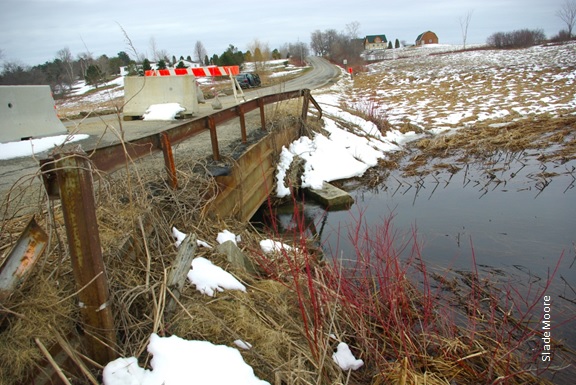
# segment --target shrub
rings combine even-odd
[[[542,29],[534,30],[523,29],[510,32],[497,32],[487,38],[487,45],[492,47],[501,49],[508,48],[525,48],[544,43],[543,42],[547,39]]]
[[[568,41],[572,38],[567,30],[560,30],[557,35],[553,36],[550,40],[553,42],[559,42]]]

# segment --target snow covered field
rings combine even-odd
[[[375,113],[384,115],[393,123],[399,124],[409,122],[427,130],[437,131],[482,122],[488,123],[515,120],[534,114],[573,112],[576,107],[575,85],[576,73],[576,43],[557,46],[541,46],[517,50],[483,50],[441,54],[437,52],[443,47],[429,48],[418,48],[423,56],[414,56],[385,61],[367,66],[369,71],[358,75],[352,90],[351,107],[361,110],[375,109]]]

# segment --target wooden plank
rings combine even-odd
[[[197,238],[195,234],[189,234],[181,244],[167,279],[167,286],[173,295],[168,301],[165,309],[166,317],[169,317],[174,310],[176,305],[176,301],[180,296],[186,281],[187,275],[191,268],[192,259],[194,259],[197,247]]]

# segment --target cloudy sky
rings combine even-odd
[[[199,1],[189,0],[155,1],[143,0],[0,0],[0,40],[1,60],[30,65],[41,64],[54,59],[58,50],[68,47],[74,56],[90,51],[95,57],[105,54],[111,57],[123,50],[133,57],[133,51],[127,42],[123,30],[130,39],[137,52],[151,57],[151,39],[158,48],[178,57],[192,55],[196,41],[201,41],[210,55],[221,54],[231,43],[243,51],[256,39],[269,45],[272,50],[286,43],[301,41],[309,44],[311,31],[333,29],[344,31],[348,23],[359,22],[359,35],[386,34],[389,40],[413,42],[417,35],[430,29],[439,36],[440,43],[462,44],[462,34],[459,22],[468,12],[472,12],[468,32],[468,43],[484,43],[490,34],[521,29],[542,29],[549,38],[567,27],[555,14],[566,0],[379,0],[282,0]]]

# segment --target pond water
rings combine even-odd
[[[576,160],[562,164],[537,160],[535,156],[499,153],[488,159],[459,168],[441,168],[425,176],[402,177],[400,171],[382,172],[379,176],[383,182],[370,189],[356,181],[349,181],[341,187],[354,196],[356,203],[347,211],[328,211],[313,202],[306,202],[301,210],[310,228],[319,238],[326,257],[352,258],[355,254],[351,240],[358,226],[376,227],[389,220],[394,230],[394,238],[401,240],[416,236],[422,258],[428,266],[444,269],[472,271],[474,258],[479,273],[516,286],[520,291],[540,288],[553,297],[555,322],[559,323],[576,315]],[[564,339],[571,347],[576,347],[576,334],[573,329],[576,321],[573,319],[559,329],[555,337]],[[289,213],[277,215],[278,222],[289,229],[293,214]],[[558,269],[550,287],[544,288],[546,279],[558,265]],[[452,163],[443,159],[444,164]]]

